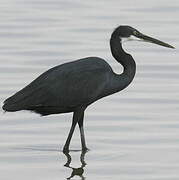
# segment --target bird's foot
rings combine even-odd
[[[82,147],[82,152],[85,153],[89,151],[89,150],[91,150],[86,147],[84,147],[83,149]]]

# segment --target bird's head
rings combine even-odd
[[[174,48],[174,47],[166,43],[151,37],[144,34],[143,34],[136,29],[130,26],[124,25],[118,27],[114,30],[113,35],[117,36],[116,35],[122,40],[122,39],[129,40],[140,40],[148,42],[153,43],[166,47],[170,48]],[[131,38],[134,37],[135,37],[135,39]]]

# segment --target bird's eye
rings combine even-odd
[[[136,35],[139,33],[137,31],[133,31],[133,34]]]

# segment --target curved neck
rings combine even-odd
[[[113,91],[115,92],[119,91],[123,89],[129,85],[133,79],[135,75],[136,70],[136,66],[135,62],[130,54],[128,54],[123,50],[120,37],[119,34],[118,34],[114,31],[112,35],[111,34],[110,45],[112,54],[115,59],[122,65],[124,69],[122,74],[115,74],[114,72],[113,85]]]

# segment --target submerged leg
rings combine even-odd
[[[77,123],[81,118],[81,117],[84,112],[84,110],[80,109],[79,109],[75,111],[73,115],[73,118],[71,128],[69,133],[65,144],[63,150],[63,152],[69,152],[69,147],[70,143],[74,130]]]
[[[83,125],[84,115],[84,109],[81,114],[80,118],[78,122],[79,127],[80,131],[81,143],[82,147],[82,151],[85,152],[89,150],[86,145],[84,131]]]
[[[69,152],[69,147],[70,143],[74,130],[77,123],[77,119],[76,115],[77,117],[76,112],[73,113],[73,118],[71,128],[69,133],[67,139],[63,148],[63,152],[66,153],[64,152]]]

